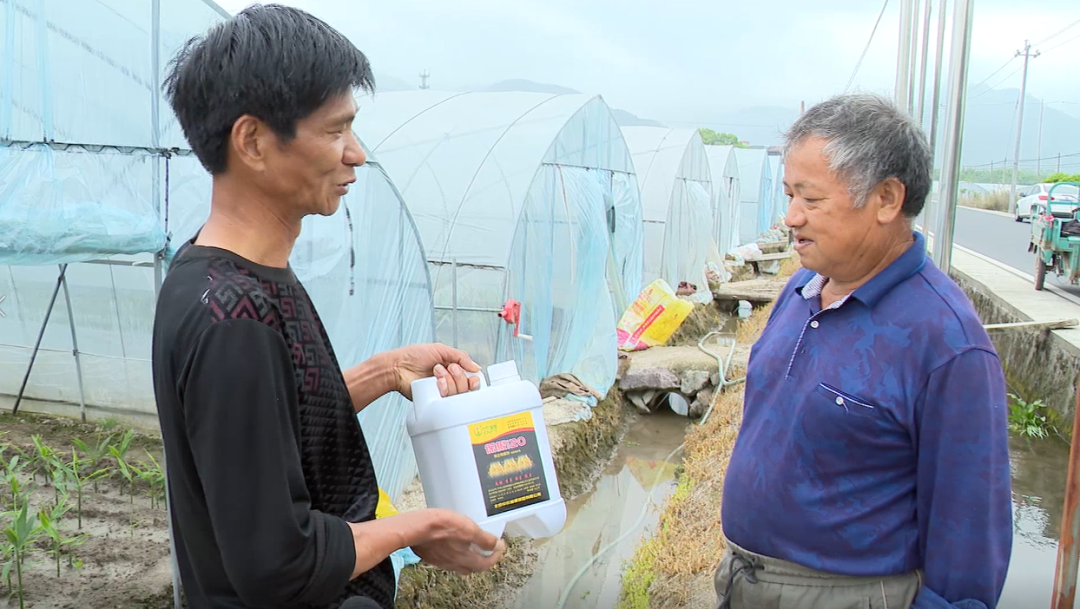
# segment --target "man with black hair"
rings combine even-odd
[[[425,509],[375,521],[378,491],[370,455],[355,413],[391,390],[409,397],[412,380],[434,375],[444,396],[476,389],[478,381],[465,375],[480,369],[465,353],[440,345],[421,345],[383,353],[343,373],[313,304],[287,263],[305,215],[333,215],[366,157],[352,130],[355,88],[370,92],[375,87],[368,61],[345,37],[311,15],[290,7],[254,6],[187,43],[172,62],[164,88],[191,147],[213,178],[210,216],[198,234],[179,250],[161,291],[154,327],[153,374],[168,469],[176,552],[187,602],[191,608],[338,607],[348,599],[369,598],[385,609],[393,608],[395,582],[389,554],[411,546],[422,559],[436,566],[465,574],[492,568],[504,553],[504,543],[458,513]]]

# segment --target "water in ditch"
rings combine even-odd
[[[574,585],[564,606],[568,609],[609,609],[617,604],[621,587],[621,576],[625,562],[632,557],[636,549],[657,524],[659,508],[675,487],[675,470],[681,457],[681,450],[669,462],[664,459],[682,443],[690,421],[664,408],[653,415],[638,417],[630,426],[612,461],[606,468],[593,490],[569,502],[567,520],[563,530],[556,537],[539,543],[536,568],[529,581],[505,607],[527,607],[531,609],[553,609],[570,581],[596,553],[632,529],[633,533],[589,567]],[[644,509],[645,517],[640,526],[633,530]]]
[[[1068,445],[1057,438],[1045,440],[1031,440],[1014,436],[1010,442],[1013,501],[1014,535],[1012,555],[1003,593],[999,605],[1000,609],[1025,609],[1031,607],[1051,607],[1058,544],[1065,497],[1069,450]]]
[[[570,581],[597,551],[612,543],[635,524],[646,505],[644,522],[614,549],[590,566],[575,584],[564,607],[568,609],[605,609],[616,606],[621,588],[621,576],[625,563],[657,524],[659,507],[675,488],[674,472],[681,458],[681,450],[670,462],[663,459],[682,442],[691,422],[665,408],[653,415],[640,417],[632,423],[615,456],[592,491],[569,502],[566,526],[557,537],[538,543],[539,554],[535,570],[528,583],[504,606],[553,609]],[[999,609],[1023,609],[1050,606],[1067,477],[1069,446],[1058,439],[1034,440],[1013,436],[1010,441],[1014,529],[1012,556]]]

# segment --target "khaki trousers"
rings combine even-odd
[[[725,555],[715,574],[715,585],[718,598],[718,609],[909,609],[922,585],[922,572],[918,571],[896,576],[878,577],[853,577],[836,575],[814,570],[786,561],[756,554],[745,550],[728,541]]]

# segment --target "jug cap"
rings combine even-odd
[[[491,365],[487,369],[488,375],[491,385],[499,385],[504,383],[513,382],[520,380],[519,373],[515,362],[511,360],[509,361]]]

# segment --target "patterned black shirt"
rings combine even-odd
[[[184,591],[191,608],[335,607],[352,596],[368,596],[386,609],[393,607],[395,581],[390,559],[350,582],[356,554],[349,523],[373,520],[379,494],[370,455],[330,341],[309,296],[290,270],[257,265],[228,251],[186,244],[171,265],[160,295],[154,327],[153,373],[168,469],[175,543]]]

